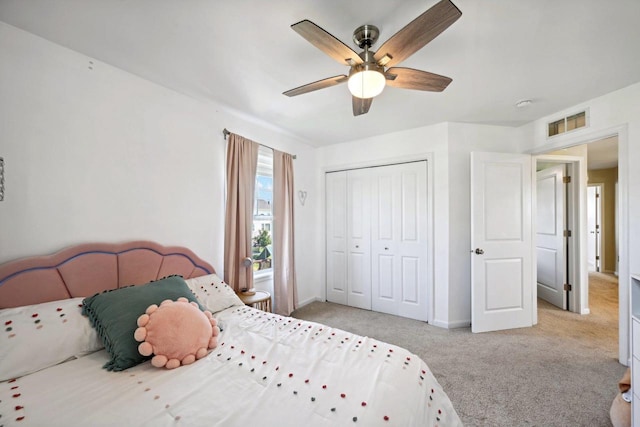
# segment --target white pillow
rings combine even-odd
[[[79,357],[103,348],[102,344],[87,317],[81,315],[83,298],[70,299],[0,310],[0,323],[2,330],[0,337],[0,381],[16,378],[60,363],[74,357]]]
[[[202,305],[213,314],[233,306],[243,306],[244,304],[236,294],[233,289],[228,286],[224,281],[215,274],[211,274],[185,280],[188,286]]]

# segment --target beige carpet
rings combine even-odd
[[[405,347],[425,360],[448,394],[465,425],[470,426],[610,426],[608,410],[617,391],[617,383],[627,368],[618,363],[618,291],[615,277],[593,272],[590,276],[590,315],[580,315],[560,310],[543,301],[538,301],[539,324],[531,328],[478,334],[472,334],[469,328],[446,330],[417,321],[329,303],[315,302],[292,313],[294,317],[318,322]]]

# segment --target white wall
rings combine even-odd
[[[135,239],[146,239],[169,245],[186,245],[223,272],[225,144],[221,133],[224,127],[256,141],[297,155],[295,175],[299,185],[307,186],[313,182],[313,149],[302,141],[215,104],[190,98],[0,22],[0,156],[5,158],[5,200],[0,203],[0,262],[31,255],[50,253],[77,243],[93,241],[116,242]],[[304,225],[314,224],[313,201],[297,211],[298,241],[306,241],[315,228]],[[301,300],[316,292],[317,285],[304,268],[299,268]],[[299,264],[308,265],[307,253],[297,246]]]
[[[438,326],[451,327],[468,326],[470,322],[471,305],[470,270],[470,152],[475,151],[489,151],[512,152],[517,151],[520,145],[516,131],[511,128],[455,123],[444,123],[321,148],[317,150],[318,180],[316,187],[319,194],[324,194],[324,171],[371,164],[384,164],[414,156],[429,154],[433,160],[428,167],[433,168],[434,226],[434,302],[433,323]],[[324,299],[324,240],[324,219],[319,222],[317,252],[322,260],[320,298]],[[318,209],[324,217],[324,199],[320,199]]]

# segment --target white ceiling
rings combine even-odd
[[[351,39],[353,30],[364,23],[377,25],[382,32],[375,48],[432,5],[437,0],[354,0],[347,2],[340,0],[232,0],[0,0],[0,20],[169,88],[200,99],[212,99],[279,128],[315,145],[329,144],[447,121],[455,121],[516,126],[639,81],[640,0],[453,0],[463,14],[451,27],[400,65],[451,76],[453,83],[442,93],[419,92],[388,87],[374,102],[368,115],[352,116],[350,95],[345,84],[292,98],[281,95],[285,90],[348,71],[290,29],[290,25],[307,18],[355,49]],[[514,108],[515,102],[530,98],[534,103],[525,109]]]

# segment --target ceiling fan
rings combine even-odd
[[[353,40],[358,47],[364,50],[359,54],[329,33],[309,20],[304,20],[292,25],[291,28],[312,44],[340,63],[350,67],[349,75],[338,75],[311,83],[287,91],[283,94],[292,97],[347,82],[352,98],[353,116],[365,114],[369,111],[373,98],[381,93],[385,85],[408,89],[439,92],[444,90],[452,80],[451,78],[415,69],[393,66],[404,60],[427,44],[455,22],[463,13],[449,0],[442,0],[404,27],[389,39],[375,52],[369,50],[379,37],[379,29],[372,25],[362,25],[353,32]]]

